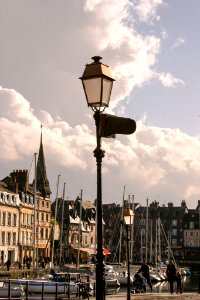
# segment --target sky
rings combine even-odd
[[[115,139],[102,138],[102,147],[105,152],[102,165],[102,203],[122,203],[124,187],[126,200],[130,195],[134,195],[135,202],[145,205],[147,197],[150,203],[157,200],[162,206],[172,202],[178,207],[184,199],[189,208],[195,208],[200,197],[200,108],[199,103],[200,87],[199,83],[200,73],[200,0],[76,0],[72,1],[34,0],[0,0],[0,7],[0,142],[0,179],[6,178],[14,169],[29,169],[31,182],[33,178],[33,161],[34,153],[39,151],[41,124],[47,174],[52,192],[51,199],[55,200],[58,175],[60,175],[58,197],[63,196],[63,187],[66,182],[64,198],[73,200],[82,192],[84,200],[94,201],[96,197],[96,162],[92,152],[96,148],[95,127],[92,110],[88,108],[79,78],[83,73],[86,64],[92,62],[91,57],[98,55],[102,57],[102,62],[109,65],[112,76],[116,79],[114,83],[109,108],[104,112],[134,119],[137,125],[137,131],[131,135],[117,135]]]

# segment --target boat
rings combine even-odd
[[[150,266],[149,273],[151,281],[152,282],[159,282],[163,281],[163,280],[160,275],[158,271],[154,268],[151,268]]]
[[[6,280],[6,286],[9,286],[9,284],[18,288],[21,286],[22,288],[23,286],[23,290],[29,293],[33,293],[58,294],[65,294],[69,293],[70,294],[74,293],[78,293],[79,287],[78,283],[72,282],[54,282],[50,280],[46,279],[47,280],[43,279],[37,278],[39,279],[12,279],[7,282]]]
[[[127,271],[121,271],[120,273],[119,271],[117,277],[120,284],[120,286],[127,286],[127,278],[128,276]],[[132,275],[130,275],[130,276],[130,283],[132,286],[134,279]]]
[[[4,282],[0,282],[0,298],[9,298],[9,297],[13,298],[15,297],[19,298],[23,296],[24,294],[24,290],[22,286],[15,286],[11,284],[5,284]]]
[[[120,285],[117,274],[114,269],[113,266],[109,265],[106,265],[105,268],[105,281],[106,287],[116,287],[116,288],[120,286]]]

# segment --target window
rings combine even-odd
[[[24,231],[22,231],[22,244],[23,246],[25,241],[24,238]]]
[[[22,224],[25,225],[25,214],[23,212],[22,217]]]
[[[42,207],[44,207],[44,201],[42,201]]]
[[[177,226],[177,221],[178,220],[174,219],[172,221],[172,226]]]
[[[49,214],[46,214],[46,221],[49,222]]]
[[[46,202],[46,208],[49,208],[49,202]]]
[[[13,214],[13,226],[16,226],[17,220],[17,215],[15,214]]]
[[[189,228],[192,229],[194,229],[194,222],[190,222]]]
[[[193,232],[191,231],[190,233],[190,237],[193,237]]]
[[[26,245],[30,244],[29,243],[29,236],[27,231],[26,233]]]
[[[48,239],[48,228],[46,228],[45,233],[45,238]]]
[[[7,193],[6,198],[7,202],[10,203],[10,195],[8,194]]]
[[[33,198],[34,197],[30,196],[30,201],[29,202],[32,206],[33,204]]]
[[[3,212],[3,216],[2,225],[6,225],[6,212]]]
[[[176,246],[177,244],[177,239],[172,239],[172,246]]]
[[[2,245],[5,245],[5,231],[3,231],[2,234]]]
[[[25,203],[25,194],[23,192],[22,197],[22,202]]]
[[[13,204],[16,204],[16,199],[14,195],[12,195],[12,200]]]
[[[177,236],[177,229],[172,229],[172,236]]]
[[[9,231],[7,234],[7,244],[10,245],[11,245],[11,233]]]
[[[16,245],[16,232],[13,232],[13,245]]]
[[[45,238],[44,237],[44,229],[42,228],[41,227],[40,234],[41,239]]]
[[[11,213],[8,213],[7,225],[10,226],[11,226]]]
[[[42,213],[41,216],[41,221],[44,221],[44,213]]]

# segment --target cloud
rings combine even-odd
[[[134,1],[138,4],[135,5],[135,9],[138,15],[140,20],[144,22],[147,22],[156,19],[156,20],[160,20],[160,18],[158,14],[157,13],[158,7],[163,4],[163,1],[161,0],[141,0],[139,1]]]
[[[112,188],[115,196],[115,191],[124,183],[134,188],[136,194],[143,195],[144,199],[149,195],[153,197],[159,194],[165,199],[169,200],[186,198],[191,201],[195,196],[199,186],[199,174],[200,164],[199,160],[200,146],[200,137],[191,137],[177,129],[161,128],[146,125],[146,119],[141,120],[137,121],[137,130],[135,134],[128,136],[122,136],[118,135],[116,139],[102,139],[102,146],[106,153],[103,162],[103,177],[106,183],[107,188]],[[38,138],[40,125],[41,121],[43,125],[43,138],[47,168],[49,171],[55,164],[72,172],[79,172],[76,174],[82,174],[82,181],[89,183],[94,176],[96,171],[96,167],[92,153],[95,147],[96,140],[94,135],[86,124],[77,125],[73,127],[68,123],[60,119],[54,120],[52,116],[46,111],[40,111],[40,119],[34,113],[28,100],[14,90],[0,88],[0,102],[5,110],[0,112],[0,124],[1,128],[0,135],[1,142],[0,146],[1,156],[0,161],[19,160],[23,157],[31,157],[39,145]]]
[[[173,49],[179,47],[179,46],[184,44],[185,43],[185,39],[184,39],[180,37],[178,38],[177,39],[171,47],[171,49]]]
[[[141,34],[137,28],[136,16],[139,16],[140,21],[147,22],[151,20],[152,22],[159,19],[158,10],[164,4],[162,0],[148,0],[132,1],[126,0],[120,1],[112,0],[94,1],[86,0],[84,10],[93,25],[92,27],[86,27],[87,35],[91,37],[91,41],[95,44],[100,53],[105,53],[109,60],[113,77],[117,80],[112,95],[112,109],[114,109],[119,105],[123,105],[123,101],[132,91],[136,87],[142,87],[144,84],[156,79],[165,86],[173,87],[183,81],[166,72],[161,73],[156,70],[157,58],[161,50],[161,39],[153,34]]]
[[[168,73],[160,73],[158,77],[161,82],[162,82],[163,86],[168,87],[174,87],[178,84],[184,84],[184,81],[180,79],[173,77],[172,74]]]

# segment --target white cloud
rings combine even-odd
[[[163,1],[161,0],[142,0],[138,1],[134,1],[137,3],[135,6],[136,11],[141,21],[145,22],[153,20],[153,19],[160,20],[160,18],[158,14],[157,15],[157,10],[159,6],[163,4]]]
[[[106,183],[112,186],[115,195],[115,187],[125,183],[130,186],[134,186],[135,192],[144,196],[162,194],[162,197],[171,201],[173,197],[180,200],[183,198],[192,199],[198,189],[199,183],[198,179],[199,175],[200,163],[198,159],[200,151],[200,137],[191,137],[177,129],[161,128],[146,125],[145,118],[137,122],[137,132],[129,137],[117,135],[117,139],[103,139],[102,146],[106,153],[103,163],[103,177]],[[76,170],[84,176],[83,180],[89,182],[94,175],[96,169],[92,153],[95,147],[95,137],[87,125],[83,124],[72,127],[66,122],[62,120],[54,120],[49,113],[42,111],[40,120],[34,114],[29,102],[21,95],[13,90],[1,88],[0,93],[0,103],[4,105],[4,109],[7,113],[5,117],[1,110],[0,117],[0,127],[1,125],[0,138],[1,142],[0,147],[1,156],[0,160],[18,160],[24,157],[31,157],[38,145],[38,141],[40,122],[43,122],[43,139],[45,152],[46,162],[48,162],[47,169],[51,169],[51,165],[57,164],[72,171]],[[16,108],[17,114],[13,117]]]
[[[184,84],[184,81],[180,79],[173,77],[173,75],[169,73],[160,73],[158,77],[161,82],[162,82],[163,86],[168,87],[174,87],[178,84]]]
[[[113,0],[91,1],[87,0],[84,7],[85,11],[91,19],[93,26],[87,28],[87,34],[99,50],[100,53],[106,53],[109,59],[113,77],[117,80],[112,95],[112,108],[115,108],[119,103],[123,105],[122,102],[125,97],[129,96],[134,87],[140,86],[156,78],[165,86],[171,87],[181,82],[181,80],[174,78],[172,74],[162,72],[162,74],[156,71],[157,56],[158,56],[161,50],[161,39],[151,34],[142,35],[138,32],[134,20],[136,12],[145,23],[146,21],[158,19],[157,11],[160,6],[164,4],[162,0],[149,0],[131,1],[127,0],[119,1]],[[129,22],[131,18],[133,19],[132,26],[129,26]]]
[[[177,39],[174,43],[171,48],[172,49],[179,47],[179,46],[184,44],[185,43],[185,39],[184,39],[180,37],[178,38]]]
[[[2,47],[0,56],[2,81],[14,89],[0,88],[0,139],[1,163],[10,166],[9,161],[22,167],[22,161],[26,165],[33,153],[38,151],[41,122],[43,126],[43,139],[47,169],[51,182],[57,177],[56,172],[62,170],[76,191],[83,183],[87,191],[96,190],[96,164],[93,152],[96,143],[94,123],[91,112],[87,109],[81,85],[78,80],[85,62],[89,62],[92,55],[102,55],[104,63],[109,63],[113,77],[117,79],[114,86],[110,111],[118,108],[118,112],[126,114],[126,99],[135,87],[139,87],[156,80],[166,87],[174,87],[185,82],[173,75],[172,68],[168,71],[160,70],[159,59],[162,59],[162,40],[168,36],[168,31],[152,31],[152,24],[160,19],[158,10],[165,2],[160,0],[85,0],[65,1],[47,6],[42,2],[33,2],[27,5],[23,2],[8,4],[6,17],[1,32]],[[186,196],[190,201],[199,187],[199,165],[197,157],[200,149],[198,137],[190,137],[177,130],[147,126],[145,118],[137,122],[137,132],[131,136],[117,136],[117,140],[103,139],[102,146],[106,151],[102,166],[104,198],[106,202],[120,202],[120,186],[127,185],[142,201],[148,196],[154,197],[159,194],[161,198],[171,201],[175,199],[179,201]],[[25,17],[18,20],[19,13]],[[141,21],[146,23],[144,29],[141,25]],[[6,175],[1,168],[2,178]],[[178,45],[183,44],[181,38]],[[131,102],[133,97],[128,98]],[[10,12],[15,11],[14,15]]]

